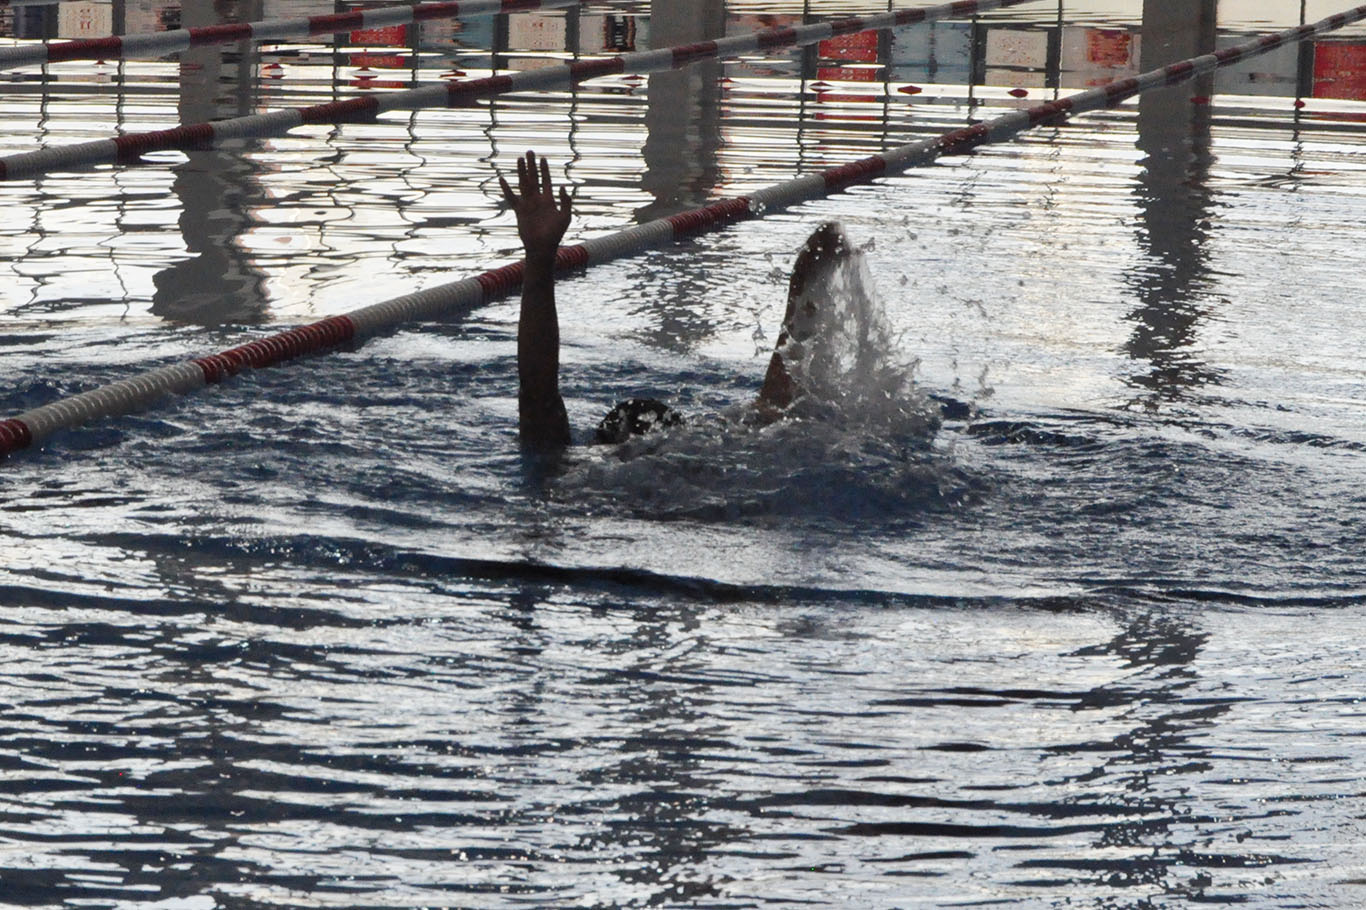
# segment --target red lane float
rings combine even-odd
[[[1366,4],[1325,20],[1236,46],[1238,53],[1209,54],[960,129],[935,138],[905,145],[818,173],[808,174],[752,193],[635,226],[558,250],[557,270],[568,271],[626,257],[651,248],[839,190],[847,185],[932,162],[942,155],[964,153],[984,143],[1007,138],[1032,127],[1089,111],[1111,107],[1143,91],[1179,82],[1282,45],[1366,19]],[[523,263],[517,262],[462,280],[416,292],[262,338],[228,350],[157,369],[83,393],[46,404],[0,422],[0,456],[36,445],[61,429],[138,410],[172,394],[184,394],[205,385],[220,382],[246,368],[258,368],[356,343],[410,322],[448,317],[513,292],[523,281]]]

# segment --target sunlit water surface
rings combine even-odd
[[[1157,126],[1131,105],[592,271],[560,285],[564,396],[581,436],[618,399],[664,397],[689,417],[685,430],[622,450],[583,448],[550,477],[526,472],[516,446],[515,300],[398,331],[358,349],[248,375],[136,416],[68,432],[0,466],[0,906],[105,908],[836,906],[1350,907],[1366,902],[1366,616],[1363,326],[1366,150],[1358,103],[1242,93],[1191,104],[1188,91],[1151,106]],[[677,76],[597,81],[573,93],[401,115],[227,149],[159,155],[153,165],[4,184],[3,416],[143,369],[511,261],[519,244],[491,177],[530,145],[578,188],[574,240],[1031,104],[997,86],[929,85],[916,96],[875,84],[864,100],[824,96],[802,81],[798,55],[779,55]],[[15,81],[0,141],[10,151],[355,92],[354,66],[330,51],[261,76],[273,59],[213,49],[190,63],[126,63],[121,83],[95,81],[93,64],[55,65],[44,82]],[[822,220],[841,221],[868,269],[842,296],[890,399],[838,381],[796,420],[758,427],[743,421],[775,343],[795,251]],[[394,78],[423,80],[480,63],[474,43]],[[1084,23],[1136,28],[1138,7],[1076,9]],[[1058,9],[1039,3],[1001,20],[1050,23]],[[685,110],[688,129],[669,139],[664,110]],[[729,77],[709,108],[696,86]]]

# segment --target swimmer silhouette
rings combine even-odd
[[[505,199],[515,213],[525,253],[525,267],[518,329],[519,427],[522,449],[538,453],[554,453],[572,444],[570,426],[558,383],[559,335],[554,282],[556,252],[572,217],[572,202],[564,187],[554,190],[547,161],[529,150],[517,163],[518,189],[515,193],[501,174],[498,179]],[[794,266],[782,328],[752,412],[761,423],[778,419],[801,395],[801,389],[788,370],[782,352],[808,341],[818,331],[821,305],[819,282],[811,280],[849,255],[848,243],[837,225],[826,222],[806,242]],[[655,399],[631,399],[615,406],[596,428],[595,442],[608,444],[683,423],[682,415]]]

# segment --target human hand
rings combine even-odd
[[[523,158],[518,159],[517,166],[520,195],[514,192],[502,175],[498,179],[505,199],[516,215],[519,233],[528,258],[549,256],[553,257],[570,222],[572,213],[571,199],[563,186],[559,188],[558,206],[552,185],[548,162],[543,157],[539,161],[538,171],[536,154],[529,150]]]

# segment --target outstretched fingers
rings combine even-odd
[[[513,190],[508,181],[500,174],[497,179],[505,201],[516,215],[519,233],[529,257],[553,254],[569,225],[572,214],[572,197],[564,186],[554,187],[548,160],[529,151],[517,160],[517,191]]]
[[[553,196],[552,186],[548,160],[543,157],[540,160],[540,168],[541,180],[540,191],[549,196]],[[528,152],[529,158],[532,153]]]
[[[520,189],[524,198],[529,198],[539,195],[538,178],[536,168],[536,157],[534,151],[528,151],[523,158],[519,158],[517,163]],[[541,164],[545,164],[544,158]]]
[[[514,192],[505,178],[499,173],[498,180],[501,191],[506,202],[515,209],[524,201],[541,197],[563,214],[568,215],[572,209],[572,198],[564,186],[560,186],[558,193],[559,205],[554,206],[555,193],[548,160],[542,156],[538,159],[534,151],[528,151],[524,156],[517,159],[518,192]]]

